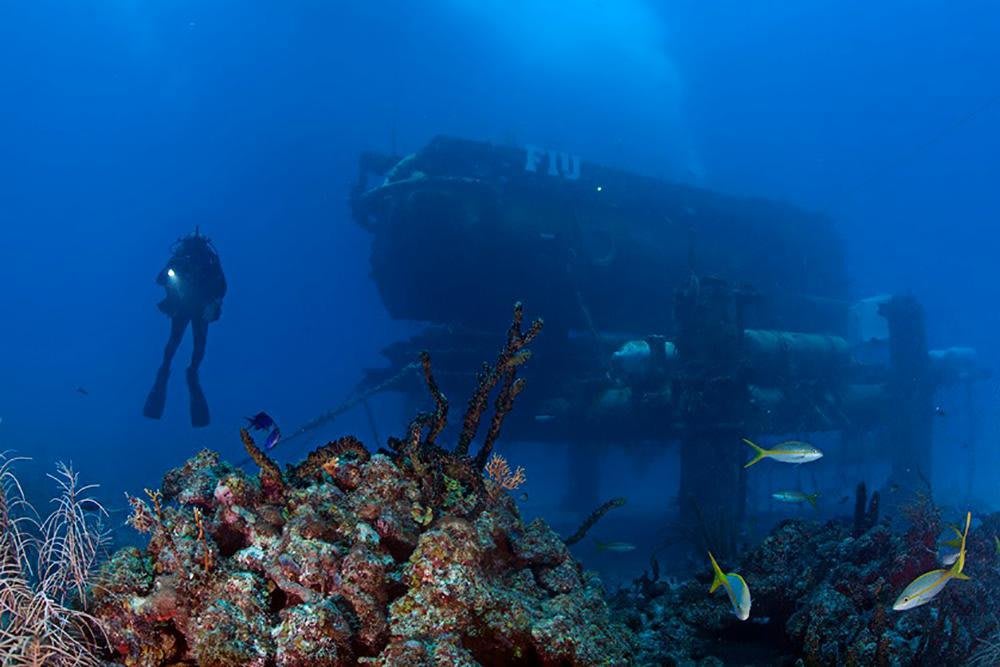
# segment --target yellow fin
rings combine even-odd
[[[709,550],[708,554],[712,565],[714,578],[709,592],[710,594],[715,592],[719,586],[725,584],[725,576],[711,552]]]
[[[963,573],[959,572],[954,574],[953,573],[952,578],[962,580],[970,580],[970,577]]]
[[[742,442],[743,442],[751,447],[755,450],[755,457],[745,464],[744,468],[748,468],[768,456],[771,453],[762,448],[747,438],[742,438]]]
[[[818,491],[811,494],[807,494],[805,497],[810,504],[813,508],[817,508],[817,500],[820,494]]]
[[[953,525],[949,524],[948,527],[955,533],[956,537],[952,539],[943,541],[942,545],[957,549],[961,549],[961,543],[963,536],[961,530],[957,527]]]
[[[966,554],[966,546],[967,538],[971,522],[971,512],[967,512],[965,527],[962,537],[959,553],[957,558],[950,571],[951,577],[962,579],[968,579],[962,573],[964,566]]]

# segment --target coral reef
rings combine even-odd
[[[148,667],[184,661],[210,666],[375,665],[611,665],[632,663],[633,634],[610,618],[599,581],[579,567],[560,538],[541,520],[524,525],[513,500],[502,490],[516,485],[484,478],[483,467],[514,399],[525,383],[516,376],[540,322],[522,333],[520,305],[496,365],[485,368],[465,416],[458,446],[450,452],[436,444],[447,420],[447,400],[435,384],[428,356],[420,359],[436,410],[416,417],[403,439],[390,439],[390,449],[372,454],[356,438],[343,438],[317,449],[298,465],[282,470],[243,432],[240,437],[261,472],[252,476],[221,461],[215,453],[205,450],[165,477],[162,498],[151,492],[154,508],[134,498],[132,525],[151,534],[146,551],[120,550],[104,568],[105,585],[91,592],[92,612],[105,623],[117,662]],[[468,453],[488,398],[496,388],[495,412],[478,455]]]
[[[739,567],[753,594],[753,612],[747,624],[732,617],[727,605],[707,595],[710,577],[707,565],[703,578],[676,586],[659,583],[656,568],[652,577],[644,573],[631,590],[620,591],[612,604],[637,635],[641,646],[637,660],[638,664],[697,664],[701,661],[736,659],[738,663],[832,665],[962,664],[971,657],[988,662],[1000,637],[1000,621],[993,615],[980,612],[1000,606],[1000,587],[994,581],[998,558],[995,539],[1000,532],[1000,514],[988,516],[970,533],[966,571],[972,578],[947,588],[928,605],[904,612],[892,611],[893,600],[916,576],[937,567],[935,542],[942,526],[939,513],[927,498],[919,497],[906,508],[909,527],[904,534],[893,533],[888,523],[878,523],[855,538],[853,522],[835,520],[824,524],[792,519],[781,524],[756,548],[746,553]]]

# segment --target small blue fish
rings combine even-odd
[[[798,504],[808,502],[813,508],[817,508],[817,499],[820,494],[816,492],[810,494],[796,490],[787,490],[772,493],[772,498],[781,502],[794,504]]]
[[[280,430],[276,425],[271,432],[270,432],[265,441],[265,445],[268,450],[273,449],[277,445],[279,441],[281,436]]]
[[[272,417],[265,412],[261,411],[252,417],[245,418],[249,424],[250,428],[254,430],[265,431],[274,427],[275,423]]]

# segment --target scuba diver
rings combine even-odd
[[[189,322],[193,337],[193,350],[190,364],[187,369],[187,380],[190,396],[191,424],[195,427],[207,426],[210,422],[209,409],[198,378],[198,369],[204,357],[207,340],[208,325],[220,318],[222,301],[227,291],[227,286],[218,255],[210,240],[201,234],[196,226],[194,233],[178,240],[173,246],[171,258],[156,278],[156,282],[164,287],[167,296],[157,305],[159,309],[171,319],[170,333],[154,384],[147,397],[143,413],[148,418],[159,419],[163,413],[171,364]]]

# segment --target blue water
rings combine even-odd
[[[411,153],[439,133],[502,143],[556,146],[602,164],[721,191],[780,199],[832,216],[846,242],[852,294],[912,293],[925,306],[930,347],[963,344],[977,348],[986,367],[1000,368],[995,340],[1000,318],[998,203],[1000,8],[990,2],[661,3],[624,0],[305,2],[53,2],[38,0],[0,6],[0,445],[37,459],[21,473],[39,495],[53,461],[70,460],[113,506],[204,446],[241,457],[236,428],[244,416],[266,409],[288,428],[304,422],[348,397],[366,367],[381,365],[380,348],[416,330],[417,324],[390,319],[368,274],[369,236],[349,219],[347,195],[363,150]],[[221,320],[211,326],[202,380],[213,412],[210,428],[191,429],[183,378],[190,341],[178,353],[163,420],[144,420],[140,409],[160,359],[168,322],[154,307],[163,294],[154,282],[172,243],[197,225],[215,241],[230,284]],[[974,445],[964,445],[964,396],[953,391],[938,398],[956,418],[940,424],[936,438],[935,488],[942,502],[1000,502],[990,471],[997,467],[998,384],[977,384],[974,397],[979,423]],[[624,449],[609,446],[600,483],[601,496],[629,495],[628,533],[602,537],[655,544],[648,522],[673,496],[677,451],[665,448],[636,465]],[[567,445],[504,442],[503,450],[529,470],[527,511],[569,525],[576,517],[564,503]],[[373,402],[382,433],[401,433],[411,409],[387,395]],[[647,552],[613,561],[585,550],[580,554],[622,580],[639,573]],[[322,433],[369,433],[365,415],[355,409]],[[978,471],[967,487],[970,456]]]

